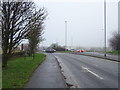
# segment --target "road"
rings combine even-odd
[[[68,83],[73,83],[73,85],[78,87],[81,88],[118,88],[118,62],[110,61],[98,58],[86,56],[78,55],[74,54],[62,53],[54,53],[53,55],[57,58],[58,62],[59,62],[62,69],[63,75],[68,79],[66,79]]]

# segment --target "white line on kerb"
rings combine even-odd
[[[97,77],[101,79],[104,79],[101,77],[97,74],[93,72],[87,68],[86,67],[82,67],[83,69],[89,72]]]

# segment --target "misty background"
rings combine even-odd
[[[64,46],[65,44],[65,21],[67,21],[67,46],[80,47],[104,47],[104,0],[103,0],[100,2],[73,2],[75,1],[69,2],[62,1],[60,2],[54,2],[56,1],[50,2],[46,1],[44,2],[41,0],[42,1],[33,0],[37,5],[39,9],[39,7],[45,7],[48,13],[48,16],[45,24],[46,26],[44,32],[45,32],[44,35],[43,35],[46,40],[41,43],[40,45],[43,46],[49,46],[53,43],[57,43],[60,45]],[[117,2],[107,2],[107,48],[109,45],[109,40],[112,36],[113,32],[117,32],[118,30],[118,0],[113,0]]]

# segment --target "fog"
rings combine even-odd
[[[104,45],[104,0],[103,0],[100,2],[78,2],[75,1],[75,2],[71,0],[73,2],[65,1],[58,2],[54,1],[50,2],[47,1],[43,2],[42,0],[40,1],[39,2],[34,0],[38,7],[38,8],[43,7],[45,7],[48,13],[48,16],[45,23],[46,26],[44,32],[45,32],[43,36],[46,40],[40,44],[44,45],[42,46],[48,46],[52,44],[53,43],[57,43],[60,45],[64,46],[65,44],[65,21],[67,21],[67,46],[72,46],[91,47],[103,47]],[[107,46],[109,46],[109,40],[112,36],[112,33],[118,31],[118,2],[107,2]],[[113,1],[117,1],[119,0],[115,0]]]

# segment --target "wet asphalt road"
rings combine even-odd
[[[118,88],[118,63],[119,62],[109,61],[102,59],[93,57],[78,55],[74,54],[60,53],[54,53],[53,55],[58,59],[64,64],[71,74],[72,75],[72,79],[74,79],[77,83],[80,88]],[[62,68],[64,68],[63,66]]]

